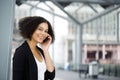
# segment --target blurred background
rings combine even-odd
[[[25,40],[20,36],[18,28],[18,22],[20,18],[27,16],[41,16],[47,19],[52,24],[55,34],[55,42],[50,47],[50,53],[56,67],[56,76],[55,80],[94,80],[92,79],[99,80],[120,80],[120,27],[120,0],[16,0],[15,3],[14,25],[13,31],[12,44],[12,54],[11,59],[12,59],[15,49]]]

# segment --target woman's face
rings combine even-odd
[[[37,42],[38,43],[42,43],[45,38],[47,37],[48,33],[48,24],[44,22],[40,24],[39,24],[37,28],[33,34],[31,39]]]

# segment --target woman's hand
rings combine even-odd
[[[46,41],[41,44],[42,49],[46,51],[48,51],[50,45],[52,41],[52,38],[48,33],[46,38],[48,39]]]
[[[52,38],[48,33],[46,38],[48,39],[44,41],[41,45],[45,58],[46,65],[47,69],[49,72],[53,72],[55,68],[54,67],[53,63],[49,54],[49,51],[48,50],[52,41]]]

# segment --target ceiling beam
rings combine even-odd
[[[48,13],[62,18],[66,20],[70,21],[70,19],[61,15],[55,13],[44,9],[34,5],[29,3],[25,3],[24,1],[24,4],[28,5],[35,8],[43,11]]]
[[[82,24],[85,24],[94,20],[101,17],[101,16],[106,15],[106,14],[111,12],[112,11],[116,10],[116,9],[120,8],[120,4],[119,6],[114,6],[113,8],[113,6],[100,13],[99,13],[95,16],[94,16],[89,19],[82,22]]]
[[[69,17],[70,18],[79,25],[82,25],[81,22],[80,22],[77,20],[71,15],[66,11],[64,9],[58,2],[55,1],[57,0],[51,0],[55,5],[59,7],[62,11],[68,15]]]
[[[99,4],[103,5],[103,4],[107,5],[111,5],[118,4],[116,5],[120,4],[120,0],[56,0],[54,1],[61,2],[74,2],[87,3],[95,4]],[[46,1],[52,1],[50,0],[43,0]]]
[[[94,12],[98,13],[98,12],[91,4],[87,4]]]

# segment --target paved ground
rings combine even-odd
[[[90,78],[86,78],[86,79],[85,78],[81,78],[79,77],[79,73],[77,72],[70,71],[60,70],[56,70],[56,76],[55,80],[115,80],[120,80],[120,78],[107,76],[103,76],[99,75],[97,79]]]
[[[79,80],[79,76],[78,73],[70,71],[60,70],[56,70],[56,79],[54,80]]]

